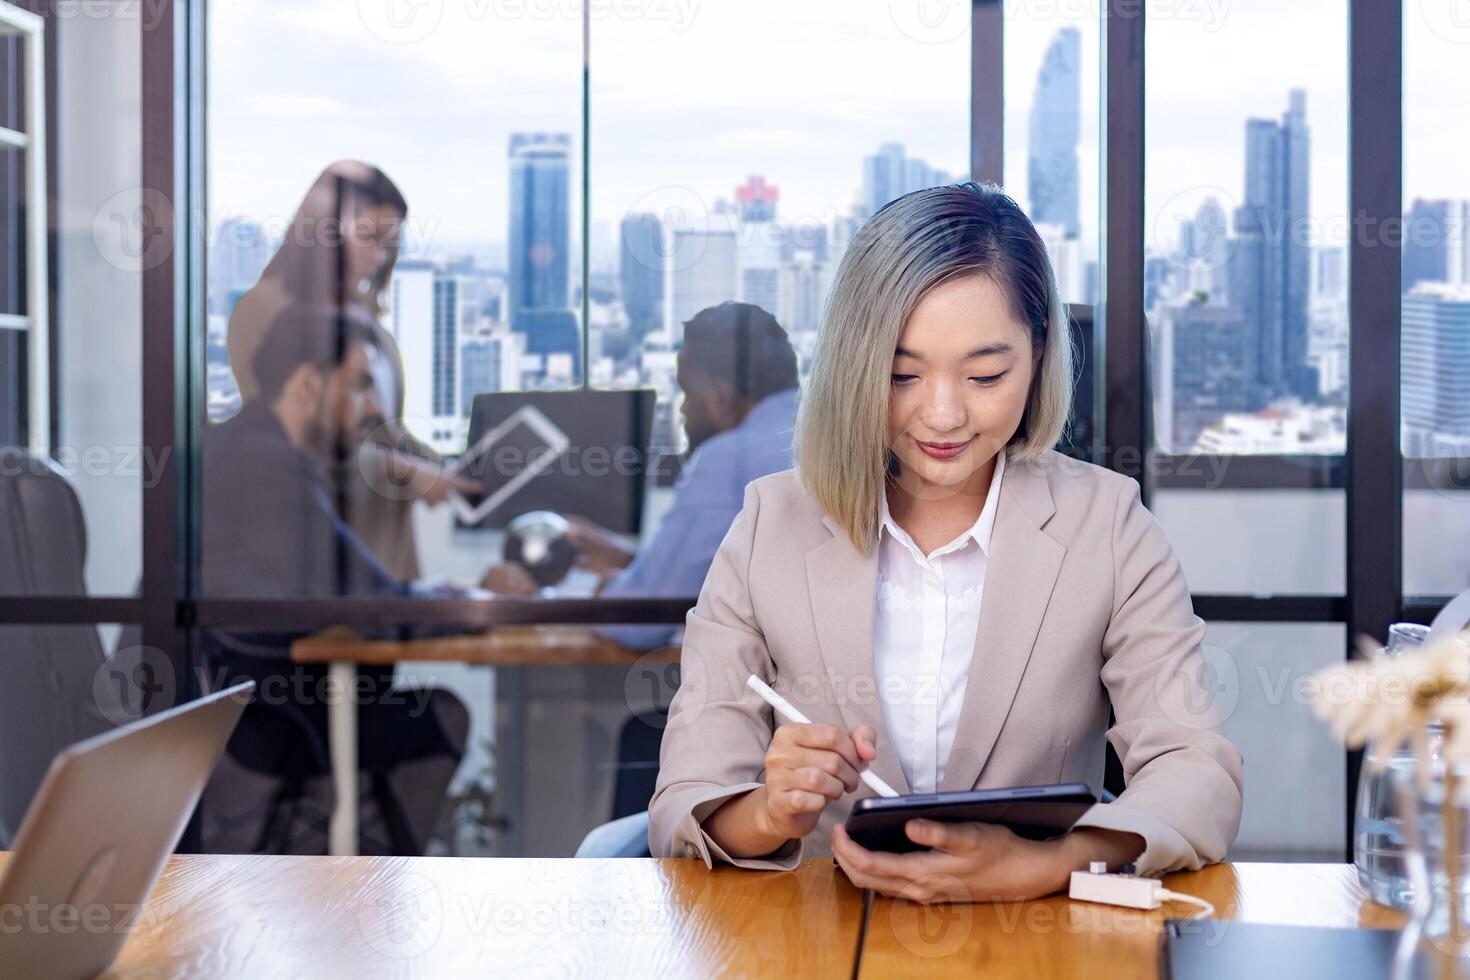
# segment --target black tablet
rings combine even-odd
[[[1086,782],[1055,785],[865,798],[856,802],[844,826],[852,840],[870,850],[902,852],[926,849],[908,838],[904,829],[907,820],[920,818],[943,822],[979,822],[999,824],[1028,839],[1043,840],[1061,836],[1099,799]]]

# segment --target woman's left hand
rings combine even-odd
[[[945,823],[916,819],[906,822],[907,837],[932,849],[905,853],[871,851],[854,842],[840,823],[833,828],[832,852],[855,886],[922,903],[1024,900],[1050,894],[1066,886],[1070,872],[1069,856],[1058,840],[1041,842],[1024,839],[1003,826],[979,823]]]

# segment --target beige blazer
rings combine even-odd
[[[1221,733],[1200,650],[1205,626],[1193,613],[1185,577],[1160,527],[1142,504],[1134,480],[1051,452],[1036,461],[1008,460],[1001,487],[972,662],[941,791],[1080,781],[1101,788],[1106,738],[1122,760],[1128,786],[1115,802],[1092,807],[1078,825],[1135,832],[1147,843],[1138,865],[1141,874],[1197,867],[1223,859],[1238,829],[1242,803],[1242,758]],[[793,470],[753,481],[686,622],[680,687],[671,704],[650,816],[650,844],[654,856],[690,856],[752,868],[789,869],[804,857],[829,854],[832,826],[846,817],[854,800],[874,793],[865,785],[826,807],[817,830],[762,859],[732,859],[701,829],[701,821],[726,800],[760,785],[774,723],[772,710],[744,685],[750,672],[764,678],[814,721],[850,728],[866,722],[878,732],[875,772],[902,793],[909,791],[885,726],[873,650],[878,549],[859,551],[802,487]]]
[[[421,577],[413,518],[413,504],[418,495],[380,492],[382,487],[394,485],[387,473],[388,455],[378,443],[365,443],[334,477],[342,491],[342,517],[384,567],[395,577],[406,581]],[[253,356],[277,317],[295,302],[274,279],[263,278],[240,298],[228,323],[227,340],[230,362],[243,402],[253,401],[260,393],[253,367]],[[405,383],[402,355],[394,337],[365,308],[359,307],[372,325],[377,344],[393,377],[379,380],[394,390],[379,392],[384,410],[392,413],[392,427],[382,427],[373,434],[376,441],[391,436],[398,449],[429,459],[438,459],[433,450],[417,441],[398,424],[403,418]]]

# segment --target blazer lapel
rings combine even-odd
[[[876,680],[873,645],[877,576],[877,548],[869,548],[866,553],[856,551],[846,533],[833,520],[824,516],[824,523],[833,536],[806,553],[807,578],[816,632],[829,686],[848,729],[867,722],[878,735],[878,753],[870,768],[902,794],[909,790],[896,754],[888,735]],[[871,791],[860,785],[859,795],[871,795]]]
[[[973,789],[999,736],[1028,663],[1066,551],[1065,547],[1040,530],[1055,510],[1045,474],[1027,463],[1009,462],[1004,473],[989,552],[975,647],[966,683],[961,712],[940,789],[946,791]]]

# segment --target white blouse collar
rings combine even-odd
[[[984,552],[988,554],[998,506],[999,491],[1006,463],[1007,450],[1003,447],[996,455],[996,465],[983,507],[975,523],[952,541],[925,556],[905,530],[893,520],[889,508],[886,491],[881,496],[879,543],[885,530],[896,540],[921,560],[938,557],[959,549],[969,540],[974,540]]]

